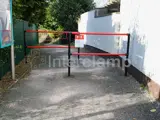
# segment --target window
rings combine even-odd
[[[120,2],[113,2],[112,4],[105,6],[107,7],[99,8],[95,9],[95,18],[99,17],[108,16],[106,15],[111,15],[113,13],[118,12],[119,14],[120,10]]]
[[[97,8],[95,11],[95,19],[97,17],[101,17],[109,15],[108,14],[108,8]]]

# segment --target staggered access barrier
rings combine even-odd
[[[53,33],[58,34],[56,33],[64,34],[68,34],[69,36],[67,40],[68,40],[68,46],[61,46],[63,45],[57,46],[28,46],[26,45],[26,41],[25,39],[25,44],[26,48],[62,48],[60,49],[65,48],[69,49],[68,50],[68,76],[71,76],[71,56],[78,56],[78,60],[79,58],[79,56],[114,56],[118,57],[120,56],[124,56],[126,57],[125,64],[126,64],[125,69],[125,75],[126,77],[128,73],[128,69],[127,65],[129,64],[128,60],[129,56],[130,40],[130,34],[126,33],[118,33],[102,32],[80,32],[64,31],[47,31],[37,30],[39,31],[33,30],[27,30],[23,32],[27,33],[25,32],[31,33],[35,32],[42,33]],[[77,48],[75,46],[71,46],[71,43],[72,35],[93,35],[110,36],[127,36],[127,48],[126,53],[117,54],[117,53],[110,54],[108,53],[84,53],[80,52],[80,48],[78,48],[78,52],[75,52],[71,53],[71,49],[73,48]],[[26,50],[25,48],[25,52],[26,54]]]

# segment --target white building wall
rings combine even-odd
[[[81,19],[79,25],[79,31],[82,32],[112,32],[119,31],[120,17],[120,15],[118,14],[116,14],[104,17],[94,18],[94,11],[90,11],[90,12],[85,13],[81,15]],[[95,47],[107,52],[113,53],[117,53],[119,49],[118,44],[118,37],[114,36],[109,36],[91,35],[85,35],[85,44]]]
[[[159,38],[160,38],[159,34],[160,22],[159,23],[160,19],[159,13],[160,9],[159,4],[160,6],[160,1],[158,0],[152,0],[154,1],[146,0],[121,0],[121,32],[130,32],[131,34],[131,44],[130,55],[130,59],[133,65],[134,66],[146,75],[152,79],[156,82],[160,84],[160,69],[159,60],[160,56],[158,52],[159,52],[160,49],[159,44],[160,43]]]
[[[149,77],[157,83],[160,84],[160,66],[159,61],[160,57],[159,53],[160,49],[160,35],[159,31],[160,25],[160,18],[159,13],[160,9],[159,4],[160,6],[160,1],[158,0],[121,0],[121,14],[115,14],[111,16],[102,17],[96,18],[94,18],[94,11],[92,11],[82,14],[81,19],[79,25],[79,31],[82,32],[119,32],[119,22],[120,24],[120,32],[123,33],[128,33],[128,31],[131,35],[130,54],[129,58],[133,66]],[[126,51],[126,47],[127,41],[126,37],[120,37],[120,41],[117,37],[95,36],[86,36],[85,39],[85,43],[88,45],[98,48],[107,52],[114,53],[125,53]]]

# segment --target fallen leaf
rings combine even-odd
[[[156,109],[151,109],[150,112],[152,112],[152,113],[156,112]]]

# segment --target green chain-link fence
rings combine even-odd
[[[15,22],[14,27],[14,36],[15,52],[15,61],[16,65],[20,63],[24,58],[24,30],[30,29],[33,30],[37,30],[37,29],[36,25],[32,24],[34,25],[29,25],[28,22],[24,21],[19,21],[19,20]],[[1,78],[9,71],[11,71],[11,62],[10,51],[10,47],[7,48],[1,49],[0,50],[0,78]],[[26,33],[26,37],[27,45],[34,45],[38,44],[38,34],[36,33]],[[27,53],[31,52],[29,51],[31,50],[27,50]]]

